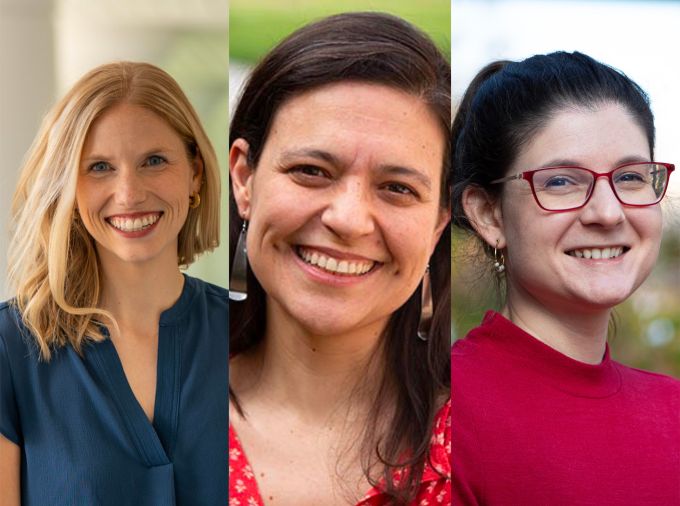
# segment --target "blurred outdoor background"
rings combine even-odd
[[[2,157],[0,170],[0,301],[12,296],[6,278],[10,205],[22,160],[36,134],[43,116],[56,101],[86,72],[97,65],[117,60],[147,61],[163,68],[177,80],[197,111],[217,153],[222,169],[223,189],[226,182],[228,107],[228,0],[0,0],[0,150]],[[223,199],[221,246],[215,252],[203,256],[189,268],[188,273],[219,285],[227,287],[227,240],[226,199]]]
[[[229,0],[230,27],[229,41],[230,45],[230,101],[233,107],[238,98],[243,80],[249,70],[265,53],[286,36],[298,28],[310,22],[335,13],[353,11],[378,11],[387,12],[401,17],[411,22],[430,35],[445,53],[449,55],[451,46],[450,31],[450,0],[370,0],[288,0],[284,1],[270,0]]]
[[[535,54],[559,50],[580,51],[621,70],[634,80],[649,94],[656,120],[657,138],[655,160],[680,164],[680,100],[677,89],[680,76],[677,35],[680,24],[680,1],[588,0],[453,0],[451,4],[453,89],[454,109],[474,75],[486,64],[498,59],[520,60]],[[652,275],[631,299],[616,309],[615,336],[610,340],[613,356],[626,364],[680,377],[680,227],[680,173],[671,177],[669,191],[662,205],[665,216],[665,234],[660,256]],[[459,338],[479,323],[485,310],[500,307],[490,261],[476,251],[476,245],[460,234],[454,235],[452,256],[453,291],[452,328],[453,338]]]

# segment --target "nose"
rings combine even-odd
[[[352,181],[337,187],[331,196],[330,200],[320,216],[323,224],[337,236],[343,239],[350,239],[371,234],[375,229],[374,217],[370,194],[361,181]]]
[[[580,218],[582,223],[587,224],[598,224],[602,226],[609,227],[615,226],[625,220],[625,212],[623,204],[619,201],[607,179],[603,177],[596,180],[589,201],[583,209]]]
[[[115,184],[115,201],[122,206],[130,208],[143,202],[146,198],[146,191],[141,177],[135,169],[131,167],[121,167],[118,171]]]

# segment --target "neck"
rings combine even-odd
[[[507,303],[501,313],[523,330],[550,347],[571,358],[589,364],[598,364],[602,361],[606,347],[608,325],[611,312],[611,308],[594,308],[588,312],[584,312],[582,308],[571,307],[567,304],[555,304],[550,306],[525,293],[521,294],[509,287],[507,297]]]
[[[132,334],[147,334],[157,331],[161,313],[172,306],[180,296],[184,285],[184,279],[179,270],[176,259],[157,259],[151,262],[125,262],[104,253],[100,254],[101,278],[101,287],[100,306],[112,314],[120,328],[130,329]]]
[[[350,408],[358,417],[369,406],[375,393],[374,389],[366,389],[366,385],[376,386],[378,379],[378,371],[382,370],[379,343],[386,321],[382,321],[339,334],[323,335],[311,332],[284,312],[277,303],[267,299],[267,324],[263,341],[253,352],[234,359],[232,368],[235,390],[240,398],[260,396],[266,396],[269,401],[295,411],[307,419],[327,420],[332,414],[343,408]],[[372,376],[376,381],[369,381]]]

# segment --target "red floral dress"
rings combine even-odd
[[[415,506],[424,506],[451,505],[451,401],[449,400],[440,410],[437,414],[430,446],[431,464],[427,463],[422,478],[419,492],[416,498],[411,504]],[[264,506],[255,478],[255,474],[244,452],[234,429],[230,423],[229,432],[229,506]],[[388,498],[374,486],[355,506],[385,506],[389,504]]]

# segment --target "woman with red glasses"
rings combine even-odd
[[[454,503],[469,505],[680,505],[680,381],[631,368],[611,360],[606,336],[613,307],[627,299],[649,275],[658,255],[662,231],[661,202],[674,166],[654,160],[654,122],[647,95],[625,75],[583,54],[558,52],[517,62],[498,61],[481,70],[468,89],[453,123],[453,219],[456,226],[477,236],[489,256],[489,262],[505,284],[505,302],[500,312],[487,312],[481,325],[455,344],[452,351],[452,439]]]

